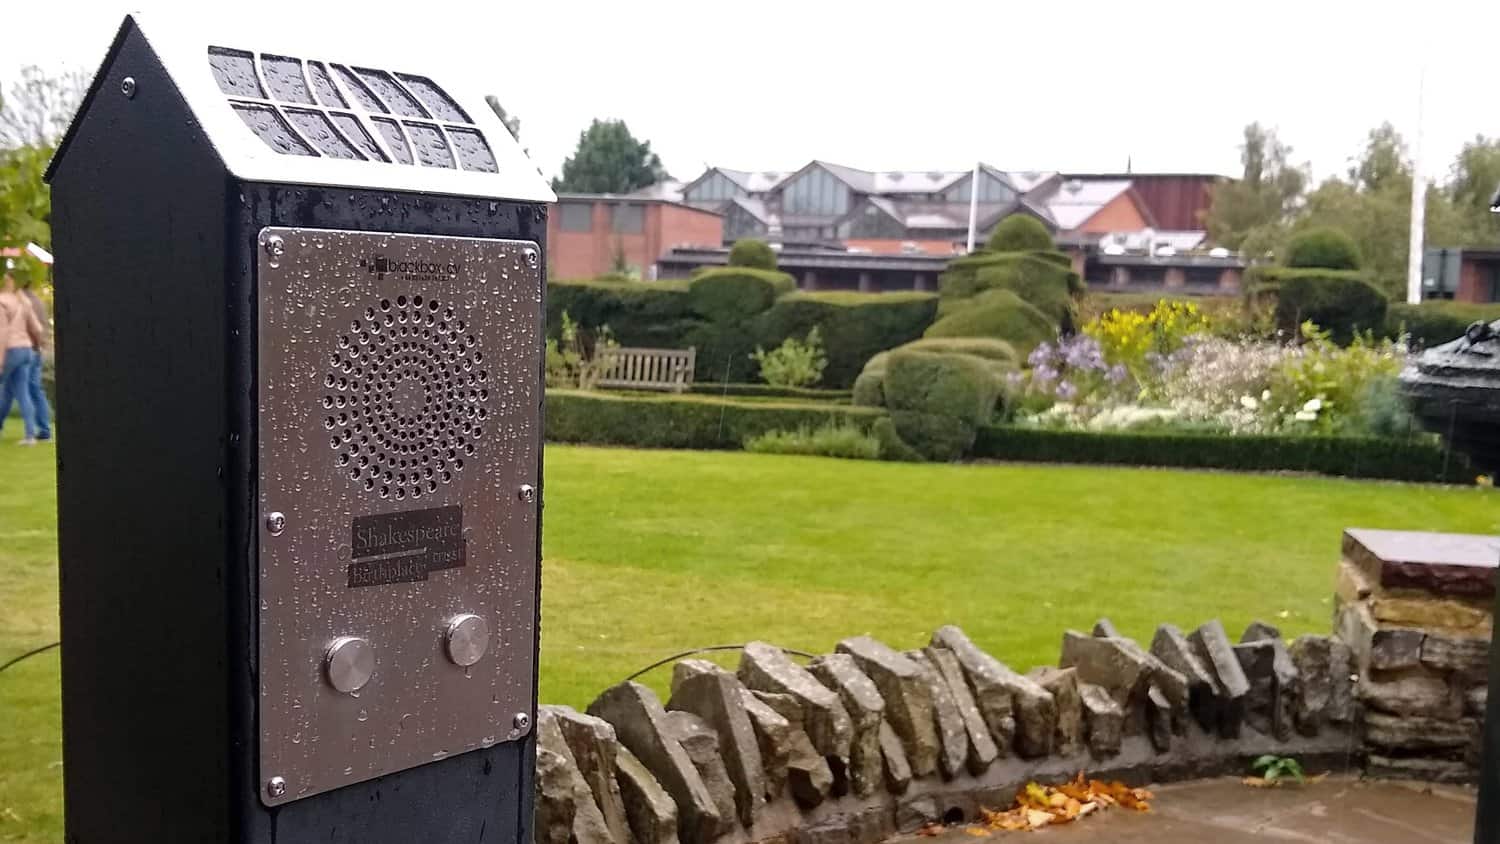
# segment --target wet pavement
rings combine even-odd
[[[1098,844],[1251,844],[1272,841],[1306,844],[1471,844],[1475,801],[1473,790],[1416,783],[1364,782],[1349,778],[1332,778],[1299,788],[1255,789],[1234,778],[1152,787],[1155,797],[1150,814],[1114,809],[1066,826],[1050,827],[1033,833],[996,831],[989,837],[999,839],[1024,835],[1023,841],[1044,844],[1071,842]],[[907,841],[977,844],[973,833],[959,826],[935,838],[914,838]]]

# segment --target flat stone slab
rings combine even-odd
[[[1356,841],[1366,844],[1472,844],[1474,803],[1473,791],[1424,783],[1364,782],[1338,776],[1306,788],[1250,789],[1232,777],[1151,788],[1155,795],[1150,814],[1113,809],[1064,826],[1051,827],[1027,835],[994,833],[989,840],[1071,844],[1261,844],[1265,842],[1302,842],[1306,844],[1344,844]],[[962,827],[953,827],[938,836],[896,839],[910,844],[973,844],[977,839]]]
[[[1500,565],[1500,537],[1480,535],[1418,532],[1351,528],[1344,532],[1343,554],[1385,589],[1416,589],[1442,595],[1488,598],[1495,595],[1495,571]]]

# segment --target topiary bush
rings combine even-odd
[[[862,293],[829,291],[825,292],[797,292],[780,297],[768,310],[756,317],[751,326],[757,344],[770,348],[788,337],[803,337],[814,328],[818,329],[828,358],[821,383],[831,387],[847,387],[852,385],[866,363],[872,356],[920,337],[933,322],[939,298],[929,293]]]
[[[1289,337],[1298,337],[1301,323],[1310,321],[1329,333],[1336,342],[1346,345],[1358,332],[1381,332],[1385,330],[1388,301],[1386,296],[1356,272],[1321,269],[1262,268],[1258,275],[1262,280],[1257,293],[1274,293],[1276,302],[1274,316],[1277,328]]]
[[[1407,334],[1413,346],[1426,348],[1448,342],[1463,335],[1468,326],[1477,321],[1490,322],[1500,319],[1500,304],[1481,304],[1450,301],[1427,301],[1419,304],[1393,303],[1387,308],[1386,335],[1393,338]]]
[[[1358,270],[1361,265],[1361,258],[1357,244],[1347,235],[1336,229],[1323,227],[1310,229],[1292,238],[1287,249],[1285,265],[1292,268],[1317,268],[1343,270]]]
[[[766,270],[777,270],[778,266],[776,251],[771,248],[766,242],[756,239],[742,239],[736,241],[731,247],[728,258],[728,265],[734,267],[745,267]]]
[[[1004,289],[987,291],[964,303],[936,322],[924,332],[924,337],[979,337],[1003,340],[1011,344],[1020,356],[1028,355],[1038,344],[1056,339],[1059,327],[1037,308],[1022,300],[1015,292]]]
[[[1042,312],[1054,323],[1070,331],[1076,323],[1077,308],[1067,277],[1075,274],[1052,263],[1029,256],[1017,256],[1022,259],[982,267],[975,273],[975,285],[979,292],[990,290],[1009,290]]]
[[[1043,223],[1034,217],[1024,214],[1011,214],[1000,221],[992,233],[985,247],[989,252],[1018,252],[1034,250],[1052,250],[1055,246],[1051,233]]]
[[[711,321],[737,322],[747,320],[769,308],[777,297],[795,290],[796,286],[791,276],[776,271],[743,267],[711,268],[695,276],[688,284],[688,300],[694,314]]]
[[[936,337],[919,339],[903,345],[898,349],[933,352],[965,354],[1015,367],[1019,365],[1020,358],[1015,349],[1011,344],[1003,340],[979,337]]]
[[[886,358],[882,386],[886,405],[890,410],[895,432],[910,448],[930,460],[949,461],[961,457],[973,443],[977,426],[988,423],[993,417],[1001,394],[1000,380],[988,361],[968,354],[942,353],[902,349],[894,351]]]
[[[547,390],[545,397],[545,436],[547,441],[654,448],[707,449],[740,449],[747,439],[774,430],[816,429],[828,425],[850,426],[866,431],[884,414],[879,410],[828,403],[754,401],[716,398],[702,395],[642,396],[568,390]]]
[[[953,259],[939,278],[939,291],[945,300],[966,298],[995,287],[1014,289],[1025,298],[1026,292],[1042,287],[1079,296],[1086,288],[1080,276],[1072,270],[1071,258],[1059,252],[991,253],[979,252]],[[1009,268],[1003,272],[995,268]]]

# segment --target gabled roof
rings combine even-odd
[[[731,180],[743,189],[752,194],[759,194],[769,191],[786,178],[789,174],[784,171],[748,171],[732,170],[725,168],[712,168]]]
[[[1124,179],[1088,181],[1072,179],[1059,184],[1041,201],[1060,229],[1071,230],[1080,227],[1107,205],[1131,189],[1132,183]]]
[[[479,92],[466,86],[471,74],[408,64],[402,54],[376,50],[357,43],[331,46],[324,37],[313,39],[291,26],[277,31],[277,44],[248,43],[233,29],[215,36],[149,16],[129,15],[124,19],[48,169],[49,181],[72,153],[72,143],[99,95],[120,96],[120,89],[104,90],[107,74],[127,39],[137,34],[157,57],[179,94],[226,170],[234,177],[248,181],[362,188],[542,202],[555,201],[554,193]],[[352,101],[332,110],[361,126],[369,120],[368,111],[392,125],[417,123],[429,128],[436,143],[446,146],[445,135],[456,141],[449,154],[462,158],[468,148],[457,140],[462,132],[479,147],[487,146],[494,160],[494,172],[329,156],[318,151],[316,143],[307,143],[304,155],[279,152],[250,125],[256,118],[271,126],[281,119],[287,137],[300,141],[303,131],[285,120],[294,112],[329,126],[328,137],[344,137],[358,156],[372,154],[355,138],[346,136],[342,123],[335,132],[324,102],[293,102],[276,96],[274,86],[263,87],[260,79],[266,55],[338,62],[349,68],[377,68],[397,95],[415,96],[412,114],[433,113],[408,122],[405,117],[355,105],[361,99],[352,90],[339,96]],[[228,95],[210,62],[210,47],[244,55],[248,73],[236,78],[240,86]],[[423,96],[431,88],[446,96],[468,120],[446,119]],[[366,128],[371,146],[380,147],[381,131]],[[424,61],[441,60],[441,51],[423,52]],[[165,96],[168,92],[141,91],[137,96]],[[405,87],[416,83],[432,86],[423,92]],[[458,122],[458,132],[437,128]],[[417,145],[416,128],[410,144]]]

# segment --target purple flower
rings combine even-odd
[[[1057,399],[1064,401],[1071,401],[1077,397],[1078,393],[1077,387],[1070,381],[1064,380],[1058,384],[1056,391]]]
[[[1124,382],[1128,376],[1128,372],[1126,368],[1123,364],[1116,364],[1107,371],[1106,378],[1111,384],[1118,385]]]
[[[1015,388],[1020,386],[1024,379],[1024,377],[1022,373],[1018,371],[1012,371],[1007,373],[1006,378],[1007,383],[1010,387]]]
[[[1057,378],[1059,373],[1055,368],[1045,364],[1039,364],[1033,370],[1033,381],[1044,384],[1049,383]]]
[[[1043,366],[1051,362],[1053,350],[1052,344],[1048,343],[1043,343],[1035,347],[1028,357],[1028,364],[1034,368]]]

